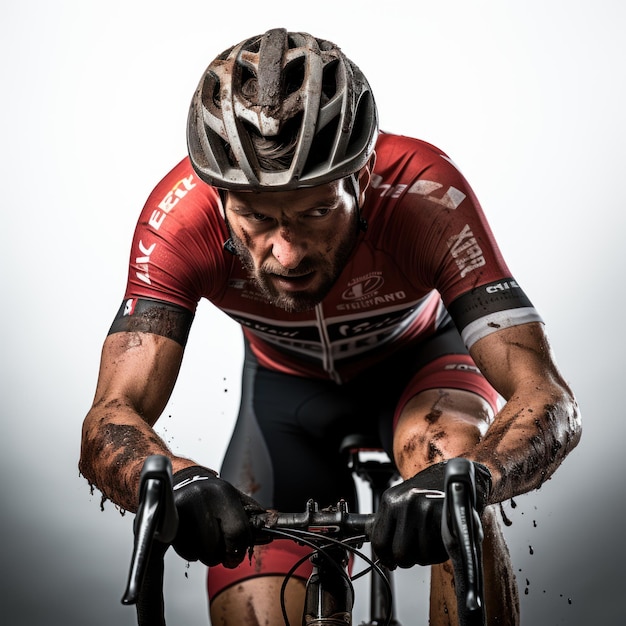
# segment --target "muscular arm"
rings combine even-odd
[[[549,478],[580,439],[581,424],[578,406],[571,390],[557,369],[543,326],[538,323],[529,323],[502,330],[480,339],[470,350],[476,363],[493,386],[506,399],[506,404],[497,415],[478,447],[468,456],[490,468],[494,480],[491,498],[494,503],[539,487]]]
[[[135,331],[114,333],[108,336],[103,347],[99,377],[94,402],[83,423],[81,454],[79,469],[90,483],[100,489],[105,496],[126,510],[136,511],[140,470],[146,457],[152,454],[164,454],[171,457],[174,471],[195,464],[189,460],[174,456],[152,428],[168,401],[182,361],[183,347],[175,341],[157,334]]]

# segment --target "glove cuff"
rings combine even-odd
[[[490,470],[485,465],[473,461],[476,491],[476,508],[480,515],[484,510],[488,503],[492,485],[492,478]]]
[[[173,489],[177,490],[188,485],[200,480],[204,480],[217,479],[217,473],[214,471],[202,466],[191,466],[178,471],[173,474]]]

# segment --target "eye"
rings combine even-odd
[[[240,213],[241,217],[248,221],[253,223],[258,224],[266,222],[271,218],[261,213],[253,212],[247,212],[245,213]]]
[[[308,215],[306,216],[315,218],[324,217],[330,214],[332,210],[333,209],[331,209],[327,207],[319,207],[321,208],[312,209],[306,214]]]

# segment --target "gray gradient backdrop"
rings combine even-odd
[[[582,443],[549,484],[504,506],[513,523],[506,532],[520,585],[524,625],[616,624],[622,614],[624,574],[623,476],[625,431],[621,395],[623,380],[623,278],[625,98],[626,6],[621,0],[574,0],[394,2],[318,0],[308,5],[281,0],[272,2],[146,1],[3,0],[0,11],[1,124],[3,225],[0,232],[2,270],[0,515],[2,575],[0,620],[8,625],[133,625],[134,610],[120,605],[131,549],[131,520],[90,492],[77,470],[81,421],[94,392],[101,342],[122,297],[132,228],[151,187],[185,154],[185,120],[189,99],[205,66],[216,53],[247,36],[281,25],[336,40],[367,74],[377,96],[383,129],[421,137],[445,149],[462,169],[478,194],[513,272],[543,314],[562,369],[578,394],[586,424]],[[242,349],[238,329],[204,302],[200,308],[177,389],[158,428],[175,449],[213,467],[219,465],[238,404],[238,378]],[[204,568],[168,556],[167,607],[172,624],[207,624],[203,592]],[[426,572],[415,570],[401,575],[400,611],[406,624],[426,625]]]

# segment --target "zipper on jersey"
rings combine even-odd
[[[320,336],[320,340],[322,351],[323,367],[333,381],[339,384],[342,382],[341,378],[334,366],[334,359],[332,353],[332,345],[328,334],[327,327],[324,321],[324,317],[322,305],[318,304],[315,308],[317,326]]]

